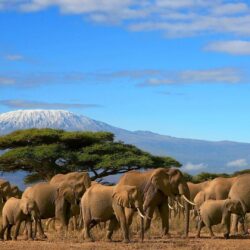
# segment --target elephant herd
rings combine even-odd
[[[21,223],[24,221],[26,239],[34,239],[38,233],[40,238],[47,239],[42,220],[47,219],[46,224],[52,223],[56,220],[60,220],[61,230],[67,231],[70,219],[72,219],[75,229],[82,230],[82,235],[85,241],[95,241],[90,229],[102,222],[109,222],[106,228],[106,240],[111,241],[114,230],[120,227],[123,235],[123,242],[129,243],[130,239],[130,234],[129,230],[135,214],[140,217],[141,237],[143,241],[145,231],[149,229],[155,212],[158,211],[162,226],[162,235],[169,237],[169,224],[171,211],[176,206],[182,209],[184,222],[184,237],[188,236],[190,219],[189,215],[191,209],[197,221],[197,237],[200,237],[200,232],[204,225],[208,227],[211,237],[214,237],[212,226],[221,223],[226,227],[225,237],[229,238],[231,214],[234,215],[233,232],[237,233],[237,225],[243,222],[245,214],[250,212],[250,173],[231,178],[217,178],[213,180],[197,184],[186,182],[184,176],[180,170],[173,168],[160,168],[143,172],[135,171],[129,171],[122,176],[115,186],[107,186],[96,182],[92,182],[87,172],[74,172],[66,174],[57,174],[48,182],[38,183],[28,188],[22,193],[17,187],[11,186],[8,181],[0,179],[0,206],[2,203],[2,224],[0,228],[0,240],[17,239]],[[11,229],[14,224],[15,228],[11,238]]]

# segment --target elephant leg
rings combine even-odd
[[[41,219],[38,219],[37,222],[37,226],[39,234],[42,239],[46,239],[47,237],[44,232],[41,221]]]
[[[238,228],[238,216],[236,214],[232,214],[232,233],[233,235],[237,235],[239,233]]]
[[[200,234],[201,230],[205,225],[203,221],[201,220],[200,220],[196,223],[198,224],[197,228],[197,232],[196,237],[199,238],[200,238]]]
[[[8,225],[7,228],[7,240],[12,240],[11,235],[11,230],[13,225]]]
[[[111,219],[109,223],[107,232],[106,237],[108,241],[112,241],[112,236],[114,231],[117,227],[118,226],[118,222],[116,218],[115,217]]]
[[[28,220],[26,223],[28,234],[28,240],[33,240],[32,233],[32,224],[31,220]]]
[[[125,243],[129,243],[130,242],[129,237],[129,231],[127,222],[125,214],[124,208],[119,205],[113,205],[113,207],[116,217],[120,224],[122,231],[124,240],[123,238],[123,242]]]
[[[73,219],[73,230],[77,230],[78,228],[77,217],[75,214],[72,219]]]
[[[3,223],[2,229],[0,231],[0,240],[4,240],[4,234],[7,228],[8,228],[8,224],[6,222],[4,225]]]
[[[210,236],[213,240],[215,237],[215,236],[212,230],[212,226],[210,225],[208,225],[208,229],[210,234]]]
[[[21,220],[20,220],[18,221],[17,222],[15,228],[14,235],[13,236],[13,240],[17,240],[17,236],[18,236],[21,223]]]
[[[169,237],[170,237],[169,230],[169,209],[168,204],[169,203],[165,202],[160,206],[159,207],[159,211],[162,222],[162,235]]]
[[[91,220],[90,219],[86,219],[86,218],[85,216],[84,225],[84,240],[87,241],[92,241],[93,243],[94,239],[91,237],[90,232],[91,228],[97,224],[91,223]]]
[[[231,216],[228,216],[228,218],[226,218],[225,222],[226,232],[224,234],[224,238],[227,239],[229,238],[230,232],[230,220]]]

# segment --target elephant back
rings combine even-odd
[[[50,184],[56,185],[57,186],[64,185],[64,184],[72,186],[75,190],[79,199],[81,198],[84,193],[91,185],[91,180],[87,172],[70,172],[72,173],[64,174],[60,174],[56,175],[50,180]]]

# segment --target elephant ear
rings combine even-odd
[[[150,181],[154,187],[162,192],[165,196],[170,196],[170,197],[174,196],[172,194],[171,187],[170,183],[169,176],[164,169],[160,168],[160,169],[155,170],[152,175]]]
[[[115,202],[119,205],[123,207],[131,208],[130,199],[130,197],[128,189],[124,186],[121,188],[115,188],[113,192],[113,195],[112,196]]]
[[[28,205],[28,199],[26,198],[22,198],[20,201],[20,208],[25,215],[28,215],[29,214]]]

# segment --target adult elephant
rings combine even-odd
[[[62,174],[58,174],[51,178],[50,182],[48,183],[58,186],[64,184],[70,185],[73,187],[74,187],[77,197],[77,198],[80,202],[81,198],[87,189],[88,188],[91,186],[91,180],[88,173],[86,172],[70,172],[72,173]]]
[[[53,177],[50,181],[50,185],[51,184],[58,186],[59,186],[63,184],[70,185],[74,188],[76,195],[77,203],[76,205],[71,207],[71,216],[73,217],[74,229],[77,229],[78,226],[77,219],[80,214],[80,208],[79,204],[82,197],[85,192],[91,185],[91,180],[88,173],[86,172],[69,172],[71,173],[63,174],[58,174]],[[54,219],[48,221],[47,226],[48,228],[50,223],[50,222]]]
[[[240,201],[241,204],[243,208],[244,214],[249,213],[250,211],[250,184],[249,186],[250,180],[250,174],[244,174],[239,176],[235,179],[235,180],[230,190],[228,197],[231,199],[232,199]],[[237,220],[233,222],[233,230],[235,226]]]
[[[215,200],[223,200],[228,198],[228,195],[233,184],[237,178],[237,177],[226,178],[224,177],[218,177],[206,183],[205,182],[203,188],[198,192],[194,198],[194,202],[196,205],[198,210],[200,206],[201,206],[203,202],[210,199]]]
[[[28,187],[24,192],[22,196],[26,198],[33,199],[36,203],[38,207],[40,214],[40,218],[43,219],[53,218],[54,217],[60,220],[64,228],[68,229],[67,228],[69,222],[70,210],[71,206],[76,204],[76,196],[74,190],[71,186],[64,184],[58,187],[54,185],[47,183],[38,183],[31,187]],[[46,238],[42,227],[41,220],[38,220],[37,224],[38,226],[38,230],[40,234],[43,238]]]
[[[8,198],[10,198],[11,189],[11,185],[10,185],[9,181],[8,181],[4,179],[0,179],[0,204],[1,204],[5,203]]]
[[[202,183],[197,183],[187,182],[188,187],[190,192],[190,200],[193,201],[194,201],[195,196],[201,191],[205,189],[210,184],[211,180],[207,180],[209,181],[200,182]]]
[[[130,208],[138,212],[142,218],[141,223],[141,236],[143,240],[143,227],[143,202],[142,195],[138,189],[134,186],[129,186],[125,185],[121,186],[107,186],[100,184],[94,184],[87,191],[83,196],[81,200],[81,206],[84,224],[84,236],[85,240],[89,240],[94,241],[90,234],[90,231],[92,227],[101,222],[110,221],[106,237],[110,242],[113,232],[118,225],[119,221],[123,234],[124,242],[129,243],[129,235],[128,226],[125,214],[125,207]]]
[[[147,216],[145,226],[145,230],[149,229],[151,223],[151,219],[156,208],[158,208],[162,224],[163,235],[169,235],[169,216],[168,197],[174,198],[177,196],[183,196],[185,200],[185,222],[184,227],[185,237],[189,236],[188,235],[189,227],[189,199],[190,195],[188,187],[183,175],[180,170],[172,168],[167,169],[161,168],[156,169],[145,172],[131,171],[123,175],[119,181],[117,186],[129,185],[137,187],[143,195],[143,208],[146,215]],[[132,223],[133,210],[129,209],[126,209],[126,214],[129,225]]]
[[[18,188],[19,187],[15,185],[11,185],[11,189],[10,194],[11,197],[20,198],[22,197],[22,191]]]

